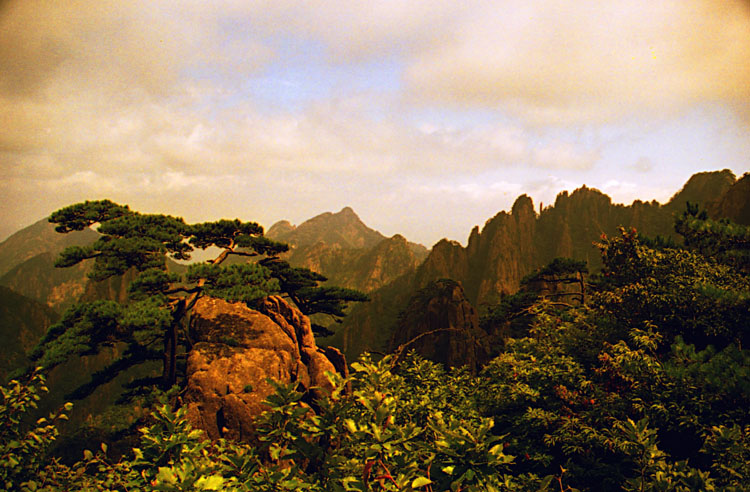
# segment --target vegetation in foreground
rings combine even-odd
[[[492,323],[510,325],[513,338],[506,339],[501,351],[477,376],[460,369],[448,370],[412,354],[402,359],[389,356],[377,361],[367,356],[352,364],[352,375],[347,381],[330,374],[336,391],[310,406],[292,386],[280,386],[268,400],[269,409],[259,420],[255,443],[209,442],[187,424],[183,409],[172,410],[165,396],[152,412],[150,424],[141,428],[141,446],[123,460],[110,460],[105,446],[69,466],[45,456],[64,410],[29,426],[24,419],[44,389],[42,376],[35,372],[25,384],[14,380],[4,387],[0,418],[0,485],[11,490],[259,490],[564,491],[750,491],[750,353],[747,348],[750,325],[750,233],[746,227],[709,220],[692,208],[678,220],[677,229],[685,237],[685,246],[642,240],[631,230],[601,241],[604,270],[588,289],[586,302],[539,296],[517,312],[507,308],[519,304],[508,299],[493,314]]]

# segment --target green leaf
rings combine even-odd
[[[537,492],[543,492],[547,491],[552,482],[556,477],[552,475],[548,475],[543,478],[540,483],[540,487]]]
[[[195,484],[201,490],[221,490],[223,486],[224,482],[224,478],[219,475],[212,475],[208,477],[202,477],[197,480]]]
[[[356,433],[357,431],[357,427],[355,422],[351,419],[346,419],[345,418],[344,423],[346,427],[349,431],[351,433]]]
[[[170,468],[166,467],[160,467],[157,474],[156,479],[164,483],[173,484],[177,483],[177,478],[174,471]]]
[[[425,477],[418,477],[412,481],[411,486],[412,488],[416,488],[425,486],[430,484],[434,482],[433,481]]]

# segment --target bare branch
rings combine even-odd
[[[407,342],[399,346],[394,353],[395,357],[391,365],[391,369],[395,368],[395,366],[399,363],[406,348],[420,339],[427,336],[440,332],[454,331],[458,332],[463,331],[457,328],[441,328],[422,333],[413,338]]]

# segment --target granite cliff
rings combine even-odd
[[[388,352],[415,350],[424,357],[451,367],[465,366],[475,374],[488,359],[488,354],[484,348],[489,335],[479,328],[479,318],[476,310],[468,301],[460,284],[447,278],[431,282],[412,297],[398,321],[398,327],[393,333],[388,345]]]
[[[341,348],[350,359],[365,350],[385,350],[394,331],[398,329],[398,317],[418,290],[439,279],[451,279],[461,284],[469,302],[481,312],[484,306],[494,304],[504,295],[517,292],[523,277],[558,257],[567,257],[588,262],[589,270],[596,271],[601,265],[600,254],[593,244],[603,234],[614,234],[620,226],[631,227],[648,236],[673,236],[674,216],[684,210],[687,201],[701,204],[709,209],[726,210],[728,205],[713,205],[728,202],[740,212],[750,201],[750,194],[743,193],[748,181],[747,177],[737,181],[730,170],[695,174],[667,203],[634,201],[631,205],[614,204],[608,196],[597,190],[583,186],[571,193],[561,192],[554,203],[537,212],[530,198],[524,194],[516,200],[510,212],[502,211],[487,221],[482,229],[475,227],[471,232],[465,247],[455,241],[443,240],[434,245],[424,262],[401,277],[370,294],[371,302],[355,307],[331,343]]]

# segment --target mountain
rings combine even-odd
[[[69,246],[87,244],[96,240],[98,234],[90,229],[63,234],[56,232],[54,225],[43,219],[17,232],[0,244],[0,285],[5,286],[18,293],[45,304],[60,313],[76,301],[83,292],[88,281],[87,274],[91,265],[83,264],[71,268],[59,269],[54,267],[55,260],[61,251]]]
[[[350,207],[346,207],[337,213],[327,212],[316,216],[295,227],[287,221],[282,221],[275,224],[264,234],[274,240],[286,242],[294,249],[313,245],[322,242],[336,249],[369,249],[386,237],[365,225]]]
[[[26,353],[35,346],[38,340],[58,318],[58,314],[45,305],[34,300],[14,292],[6,287],[0,286],[0,336],[4,347],[0,352],[0,379],[4,379],[12,370],[28,365]]]
[[[750,200],[747,199],[750,197],[750,173],[746,173],[729,188],[719,199],[712,202],[707,207],[711,216],[715,218],[725,217],[739,224],[746,225],[750,225]]]
[[[61,313],[76,301],[85,291],[88,280],[87,276],[90,266],[84,263],[68,268],[56,268],[54,264],[57,254],[47,251],[32,257],[15,266],[0,278],[0,285],[5,286],[18,293],[45,304],[59,313]]]
[[[477,226],[471,231],[466,248],[454,241],[442,240],[435,244],[424,262],[398,279],[370,293],[371,302],[356,306],[330,343],[341,348],[350,359],[365,350],[384,350],[397,325],[398,316],[406,308],[415,293],[435,280],[450,279],[460,283],[468,300],[481,312],[488,306],[497,303],[503,296],[517,291],[524,276],[547,264],[557,257],[567,257],[587,261],[590,270],[596,271],[601,265],[600,253],[594,244],[604,234],[616,234],[619,227],[633,228],[648,236],[673,236],[674,216],[684,210],[687,201],[709,205],[731,202],[737,210],[743,210],[750,200],[750,194],[742,192],[748,179],[737,181],[730,170],[695,174],[668,203],[634,201],[631,205],[613,204],[609,197],[597,190],[584,186],[570,193],[566,191],[559,194],[554,204],[537,213],[530,198],[524,194],[516,200],[510,212],[502,211],[487,221],[481,230]]]
[[[4,275],[17,265],[42,253],[50,253],[55,256],[68,246],[86,244],[95,240],[98,235],[95,231],[88,229],[65,234],[57,233],[54,225],[48,222],[45,218],[13,234],[0,244],[0,276]]]
[[[424,246],[408,242],[401,234],[388,238],[366,226],[349,206],[336,213],[323,213],[296,226],[286,221],[276,222],[266,233],[266,237],[289,244],[291,250],[283,256],[292,266],[309,268],[326,276],[329,284],[370,292],[390,282],[408,270],[417,266],[427,255],[427,250]]]
[[[666,208],[679,213],[685,210],[686,203],[689,201],[692,203],[699,203],[705,206],[709,206],[713,201],[720,200],[737,182],[735,176],[730,170],[726,169],[725,170],[713,172],[702,172],[691,176],[682,189],[675,194],[665,206]]]
[[[480,328],[477,311],[465,297],[462,287],[459,283],[447,278],[431,282],[412,297],[398,321],[398,329],[394,331],[388,345],[387,352],[396,352],[413,349],[428,359],[442,363],[447,366],[467,366],[471,372],[475,373],[489,360],[487,352],[482,350],[489,335]]]
[[[47,305],[58,313],[62,313],[70,306],[79,300],[112,299],[122,301],[126,300],[127,294],[126,288],[133,275],[126,278],[117,277],[101,282],[92,282],[87,276],[91,268],[91,261],[86,261],[69,268],[56,268],[54,264],[60,252],[68,246],[89,244],[97,239],[98,234],[91,229],[63,234],[55,232],[54,225],[44,219],[16,233],[0,244],[0,263],[6,266],[7,270],[0,275],[0,285],[7,287],[15,292]],[[168,259],[168,267],[171,272],[183,273],[186,267]]]

